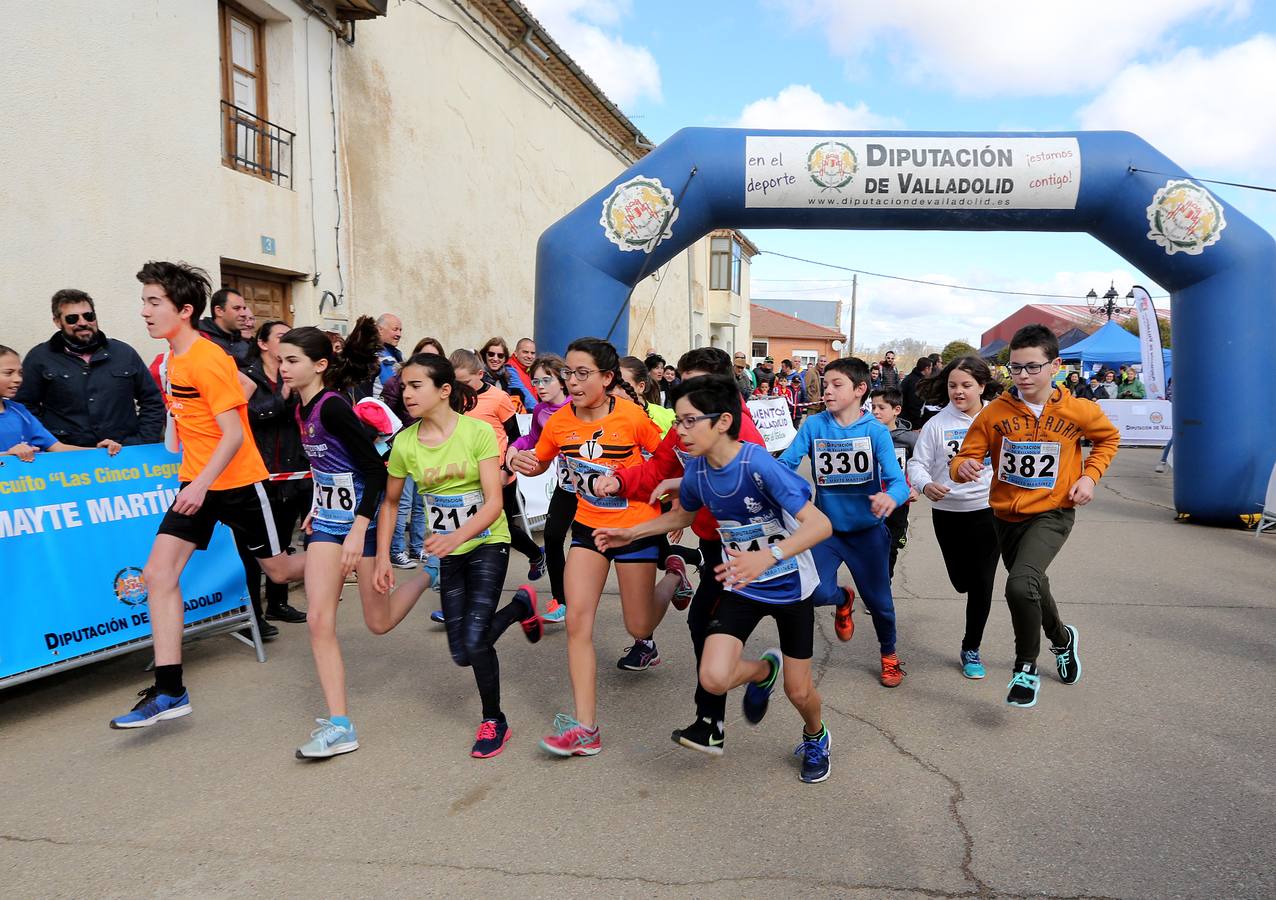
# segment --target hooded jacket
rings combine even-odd
[[[1098,483],[1118,450],[1121,435],[1097,404],[1079,399],[1059,387],[1054,387],[1038,418],[1020,398],[1004,393],[987,404],[971,425],[959,451],[949,464],[949,476],[955,481],[958,468],[966,460],[982,461],[990,456],[993,470],[988,502],[997,517],[1014,523],[1054,509],[1075,507],[1068,495],[1073,485],[1084,473]],[[1083,459],[1080,444],[1083,437],[1094,444],[1088,456]]]

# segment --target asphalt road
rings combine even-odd
[[[147,682],[138,653],[0,693],[0,869],[8,898],[66,896],[736,896],[1254,898],[1276,896],[1276,713],[1274,537],[1176,523],[1170,508],[1170,477],[1153,475],[1154,451],[1123,450],[1050,573],[1064,616],[1081,630],[1084,667],[1080,684],[1062,686],[1045,654],[1040,703],[1029,711],[1003,704],[1014,649],[1005,604],[996,600],[983,648],[990,675],[980,683],[962,679],[957,662],[964,606],[947,583],[924,501],[914,505],[910,540],[895,581],[905,684],[891,691],[877,684],[877,649],[866,617],[849,645],[836,641],[827,611],[818,617],[816,668],[833,742],[832,775],[822,786],[800,784],[793,755],[801,723],[779,694],[759,728],[744,723],[732,695],[725,757],[713,759],[674,746],[668,733],[690,721],[694,660],[681,615],[672,611],[656,635],[665,663],[646,674],[618,672],[613,663],[627,642],[614,592],[605,597],[598,628],[602,754],[590,759],[553,760],[536,747],[556,711],[569,711],[563,632],[555,627],[534,647],[514,628],[499,645],[513,739],[502,756],[481,762],[467,756],[480,713],[471,674],[451,664],[443,634],[425,618],[431,593],[397,631],[379,638],[366,631],[351,588],[339,620],[361,750],[317,765],[292,757],[322,710],[304,627],[284,625],[263,666],[240,644],[223,636],[187,646],[186,672],[195,712],[185,719],[126,734],[106,728]],[[749,643],[757,650],[774,641],[768,624]]]

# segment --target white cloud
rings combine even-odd
[[[659,101],[662,95],[660,70],[655,58],[647,48],[628,43],[612,32],[631,10],[631,3],[618,0],[524,0],[524,4],[542,24],[547,32],[618,107],[625,108],[644,98]]]
[[[854,63],[884,45],[893,50],[896,39],[902,41],[901,54],[891,54],[895,74],[971,95],[1061,95],[1102,86],[1131,60],[1173,36],[1173,28],[1202,15],[1242,17],[1249,13],[1250,0],[1074,0],[1066,5],[938,2],[931,0],[846,0],[840,3],[813,4],[806,0],[771,0],[790,15],[796,25],[823,31],[832,51]]]
[[[1082,129],[1120,129],[1134,132],[1184,166],[1254,168],[1271,171],[1276,165],[1271,149],[1276,140],[1276,111],[1270,98],[1270,86],[1276,82],[1276,39],[1262,34],[1209,55],[1190,47],[1165,60],[1126,67],[1095,100],[1077,113]]]
[[[776,96],[760,99],[747,105],[734,125],[743,128],[830,130],[871,130],[900,127],[898,120],[874,113],[862,102],[850,107],[839,101],[829,101],[808,85],[795,84],[784,88]]]

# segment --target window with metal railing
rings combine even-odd
[[[231,167],[257,175],[283,187],[292,188],[292,172],[294,132],[261,118],[242,108],[223,100],[221,104],[224,125],[223,148],[223,159]]]

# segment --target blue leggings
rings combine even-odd
[[[500,704],[499,664],[494,646],[497,640],[510,625],[527,615],[524,604],[509,604],[497,611],[508,565],[510,544],[480,544],[465,554],[448,556],[441,559],[441,597],[450,652],[457,665],[471,667],[480,693],[483,718],[504,719]]]
[[[831,537],[811,549],[818,573],[819,583],[813,596],[815,606],[840,605],[846,597],[837,585],[837,571],[843,563],[849,570],[859,596],[870,613],[883,655],[894,654],[896,647],[896,623],[889,569],[891,537],[885,523],[880,523],[865,529],[851,532],[834,532]]]

